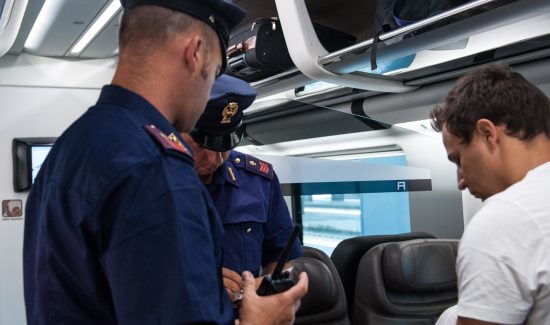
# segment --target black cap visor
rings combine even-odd
[[[190,132],[190,134],[194,141],[203,147],[210,150],[218,152],[222,152],[229,151],[237,146],[240,142],[243,136],[244,132],[244,127],[241,122],[236,129],[230,131],[218,132],[210,131],[199,129],[195,129]]]

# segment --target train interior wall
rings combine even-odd
[[[96,101],[102,84],[109,82],[114,71],[114,60],[92,60],[88,62],[74,62],[23,55],[18,57],[8,56],[0,57],[0,110],[1,114],[0,125],[0,180],[0,200],[22,200],[24,206],[28,192],[15,193],[13,188],[12,139],[18,137],[57,137],[92,104]],[[0,325],[21,325],[26,324],[23,299],[22,264],[22,245],[25,210],[22,218],[1,218],[0,226]]]

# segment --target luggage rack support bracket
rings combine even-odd
[[[400,93],[414,90],[418,87],[404,85],[403,82],[395,78],[362,72],[354,72],[346,74],[337,74],[329,71],[319,64],[319,60],[328,54],[327,50],[323,47],[318,38],[315,31],[304,0],[275,0],[276,5],[283,32],[291,58],[298,69],[307,76],[315,80],[331,83],[347,87],[380,92],[385,92]]]

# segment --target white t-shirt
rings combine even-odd
[[[460,243],[457,262],[459,297],[457,312],[458,316],[504,324],[550,324],[550,161],[530,171],[524,179],[502,192],[487,199],[466,228]]]
[[[441,314],[437,321],[435,325],[456,325],[457,319],[457,305],[455,305],[450,307]]]

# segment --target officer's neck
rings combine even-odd
[[[213,174],[209,174],[205,175],[199,175],[200,179],[202,180],[204,184],[210,184],[213,178]]]

